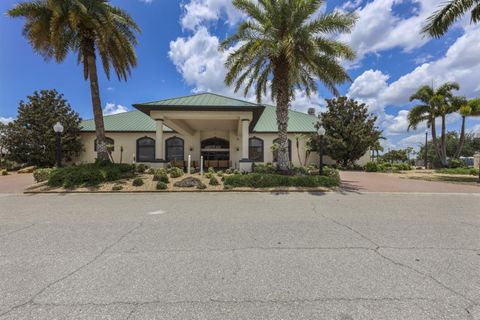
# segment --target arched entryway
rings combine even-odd
[[[216,137],[212,137],[201,141],[201,154],[205,160],[230,160],[230,145],[228,140],[221,138]]]

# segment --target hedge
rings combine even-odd
[[[125,178],[129,178],[135,176],[135,165],[125,164],[85,164],[82,165],[58,168],[51,173],[48,179],[48,185],[54,187],[60,187],[71,188],[79,186],[94,186],[104,182],[117,180]]]
[[[291,176],[276,174],[269,174],[250,173],[250,174],[226,176],[225,178],[224,184],[234,188],[237,187],[264,188],[279,187],[279,186],[286,187],[334,187],[340,185],[340,179],[338,175],[324,176],[314,175],[316,176]]]

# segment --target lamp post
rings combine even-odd
[[[59,121],[53,127],[55,133],[56,139],[56,161],[57,167],[61,167],[61,133],[63,132],[64,128]]]
[[[323,138],[325,134],[325,128],[321,125],[320,125],[317,131],[317,132],[319,136],[319,175],[323,175]]]
[[[428,169],[428,129],[426,129],[425,132],[425,157],[424,161],[425,169]]]

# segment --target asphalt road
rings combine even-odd
[[[362,319],[480,319],[480,196],[472,194],[444,194],[334,193],[319,195],[303,193],[281,194],[255,193],[187,194],[0,195],[0,319],[210,319],[226,320],[235,319],[337,319],[341,320]]]

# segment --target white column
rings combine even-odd
[[[242,159],[249,159],[249,119],[242,119]]]
[[[156,119],[156,129],[155,150],[155,156],[156,160],[164,160],[164,149],[163,144],[164,146],[163,139],[163,119]]]

